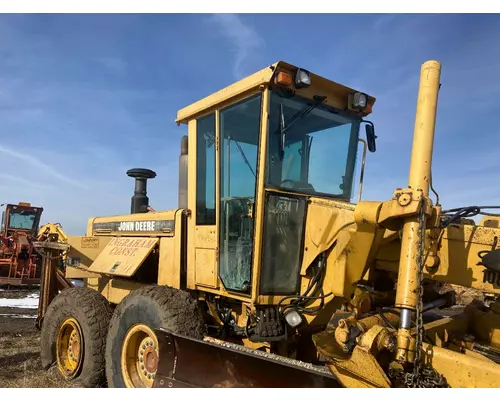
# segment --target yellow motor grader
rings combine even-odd
[[[130,215],[89,218],[86,236],[68,236],[67,243],[43,242],[48,256],[44,265],[40,319],[42,364],[47,368],[54,364],[65,379],[79,379],[84,386],[141,387],[500,387],[500,302],[473,302],[464,309],[454,307],[454,294],[444,284],[473,288],[496,296],[500,291],[499,216],[479,206],[447,210],[431,198],[432,155],[441,66],[436,60],[422,64],[407,188],[396,189],[391,200],[352,202],[354,185],[361,187],[366,151],[376,152],[375,125],[366,118],[372,113],[375,98],[284,62],[278,62],[179,111],[176,123],[187,125],[187,136],[182,137],[179,164],[178,209],[155,212],[149,205],[146,182],[157,175],[149,169],[130,169],[127,174],[136,180]],[[52,271],[59,254],[68,247],[65,278],[55,282]],[[360,181],[355,177],[357,153],[362,153]],[[67,279],[84,278],[85,287],[73,288]],[[470,218],[483,215],[478,224]],[[367,139],[359,136],[363,126]]]

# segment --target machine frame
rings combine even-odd
[[[190,385],[188,370],[176,370],[177,354],[194,361],[203,340],[211,343],[204,360],[225,353],[228,369],[218,371],[212,379],[238,385],[231,373],[237,365],[259,365],[261,373],[253,377],[252,385],[270,385],[267,375],[273,371],[260,352],[248,352],[254,348],[281,356],[280,363],[294,369],[292,360],[327,368],[344,387],[496,387],[500,381],[500,301],[487,305],[470,304],[460,315],[446,317],[430,315],[428,311],[454,305],[453,292],[443,293],[441,282],[469,287],[496,295],[500,294],[499,217],[488,215],[477,226],[464,218],[482,213],[481,207],[465,207],[455,210],[444,210],[430,198],[432,155],[441,66],[436,60],[422,64],[408,187],[396,190],[390,200],[350,202],[355,167],[346,160],[346,185],[341,188],[348,196],[330,196],[310,190],[267,186],[268,140],[272,118],[270,88],[280,88],[287,98],[294,93],[313,102],[314,106],[325,105],[366,125],[366,148],[375,151],[374,124],[362,119],[371,113],[375,98],[280,61],[179,111],[176,122],[187,125],[188,135],[182,139],[179,166],[179,206],[176,210],[156,211],[149,206],[145,183],[157,175],[151,170],[131,169],[127,173],[136,180],[130,215],[90,218],[85,236],[67,236],[66,278],[57,278],[66,289],[70,278],[84,278],[86,288],[71,288],[56,295],[44,295],[42,335],[48,342],[42,350],[42,362],[48,364],[57,357],[49,349],[60,348],[59,354],[66,354],[65,343],[87,343],[87,353],[106,346],[106,357],[58,359],[62,373],[72,379],[80,373],[90,382],[99,381],[103,376],[88,373],[105,364],[108,383],[113,386],[138,386]],[[244,122],[231,135],[244,137],[244,129],[253,129],[258,139],[254,173],[255,193],[243,193],[247,206],[232,214],[222,205],[225,181],[227,153],[223,142],[225,111],[257,95],[261,96],[259,125],[251,128],[243,112],[232,120]],[[211,113],[214,156],[214,214],[208,213],[197,193],[208,194],[197,177],[206,165],[197,142],[198,129]],[[271,266],[295,268],[300,277],[296,290],[287,292],[260,290],[266,271],[264,251],[281,255]],[[230,270],[238,275],[239,285],[232,283],[221,267],[221,258],[229,254],[223,243],[235,232],[240,246]],[[74,304],[77,294],[80,302],[97,304],[84,313]],[[285,141],[286,124],[281,122],[285,111],[280,111],[279,139]],[[67,340],[55,340],[58,330],[73,329]],[[237,234],[244,231],[253,235],[251,263],[248,259],[248,234]],[[99,340],[85,342],[85,326]],[[225,234],[231,218],[235,216],[237,229]],[[360,141],[359,131],[351,135],[350,149]],[[303,211],[293,214],[291,205],[302,201]],[[271,205],[273,195],[289,206]],[[212,336],[222,337],[221,347],[219,353]],[[296,226],[299,240],[292,239],[290,226]],[[228,344],[244,346],[237,351],[227,350]],[[44,286],[48,288],[51,274],[47,271]],[[279,284],[291,277],[272,278]],[[98,304],[102,317],[94,315]],[[63,319],[74,308],[73,317]],[[207,124],[201,133],[206,137]],[[304,168],[301,177],[309,176]],[[201,332],[208,329],[205,339]]]

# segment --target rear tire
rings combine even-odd
[[[203,339],[205,332],[205,327],[203,317],[197,301],[184,291],[165,286],[148,286],[133,291],[117,306],[111,320],[108,332],[106,346],[106,375],[109,388],[138,387],[151,387],[155,376],[158,357],[157,349],[158,343],[153,331],[159,328],[167,329],[180,334],[198,339]]]
[[[41,357],[42,367],[47,370],[56,363],[60,375],[69,381],[77,380],[85,387],[98,387],[105,384],[105,359],[104,359],[107,330],[112,313],[109,303],[99,292],[84,287],[66,289],[56,296],[48,308],[43,320],[41,331]]]

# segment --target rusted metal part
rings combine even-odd
[[[265,388],[283,388],[340,387],[339,383],[326,368],[319,367],[272,354],[253,350],[231,343],[224,342],[209,338],[202,341],[175,334],[162,330],[155,331],[158,338],[160,352],[158,370],[152,387],[159,388],[191,387],[204,388],[226,387]]]
[[[7,204],[2,219],[3,223],[0,229],[0,283],[15,286],[20,286],[32,284],[38,284],[40,281],[40,270],[39,259],[30,242],[35,238],[43,208],[39,207],[32,207],[30,203],[21,202],[18,204]],[[23,225],[16,222],[14,217],[23,213],[30,214],[33,218],[30,225]]]
[[[33,249],[25,232],[15,232],[9,237],[0,236],[0,269],[0,281],[5,284],[16,285],[33,284],[38,284],[40,281],[36,254]]]
[[[65,278],[64,274],[60,269],[56,269],[56,275],[58,286],[59,288],[64,289],[70,288],[74,286],[69,280]]]
[[[25,286],[36,285],[40,284],[40,279],[38,278],[32,278],[34,279],[26,278],[4,278],[0,277],[0,285],[21,286]]]
[[[47,257],[43,257],[42,262],[42,270],[39,301],[36,320],[35,325],[38,329],[41,329],[43,317],[45,314],[50,303],[56,295],[56,290],[55,271],[52,265],[52,261]],[[52,254],[51,250],[49,254]]]
[[[40,294],[35,325],[37,329],[41,329],[43,318],[49,305],[56,295],[59,288],[60,290],[73,286],[70,281],[67,280],[59,269],[59,263],[62,256],[69,246],[66,244],[54,242],[36,242],[32,244],[42,257],[42,263],[40,289]]]
[[[33,242],[33,247],[38,250],[55,250],[61,252],[61,253],[67,251],[69,247],[69,245],[65,243],[55,242],[50,242],[42,241],[40,242]],[[55,254],[57,255],[52,255],[54,256],[58,256],[61,254]]]

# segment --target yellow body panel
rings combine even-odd
[[[443,348],[424,344],[426,362],[430,363],[438,372],[444,375],[452,388],[498,388],[500,380],[500,370],[499,365],[489,360],[485,360],[463,354]]]
[[[425,278],[480,290],[486,292],[500,294],[500,279],[498,273],[486,270],[484,266],[477,264],[481,261],[478,255],[479,251],[491,250],[495,242],[495,237],[500,237],[500,229],[473,225],[453,225],[444,230],[439,243],[439,251],[437,255],[439,260],[439,265],[435,271],[424,270]],[[399,252],[402,244],[398,237],[391,242],[379,247],[376,257],[377,268],[388,271],[397,272],[398,268]]]
[[[100,292],[111,304],[118,304],[132,291],[144,286],[144,284],[127,279],[106,277],[102,277],[98,278],[91,278],[87,280],[86,286]]]
[[[176,288],[181,288],[181,270],[179,260],[180,260],[179,247],[176,239],[172,238],[160,238],[159,249],[160,254],[159,258],[158,281],[158,285],[165,285]]]
[[[109,237],[83,236],[67,236],[67,242],[70,246],[67,256],[66,265],[66,271],[65,275],[67,279],[80,278],[85,278],[98,277],[101,275],[90,272],[89,268],[101,252],[113,238]]]

